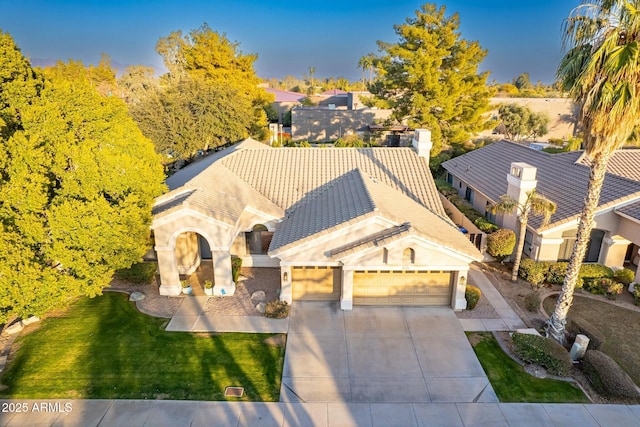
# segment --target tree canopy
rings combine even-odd
[[[542,112],[538,113],[532,111],[528,107],[516,104],[506,104],[499,107],[499,117],[501,121],[499,128],[506,134],[509,139],[513,141],[540,137],[548,133],[548,126],[550,119],[547,113]]]
[[[8,34],[0,34],[0,51],[10,54],[0,56],[0,93],[2,97],[3,117],[0,123],[0,195],[0,285],[0,324],[17,316],[40,315],[52,309],[60,308],[79,295],[97,295],[108,285],[115,270],[127,267],[139,260],[149,246],[149,229],[153,199],[163,191],[162,167],[150,141],[144,137],[128,114],[125,104],[117,98],[101,96],[84,75],[71,76],[57,67],[40,73],[33,70]]]
[[[492,91],[485,85],[489,72],[478,73],[478,66],[486,54],[478,42],[462,39],[459,31],[459,17],[457,13],[445,16],[445,8],[428,3],[420,7],[414,18],[407,18],[404,24],[393,26],[400,40],[395,43],[378,42],[380,54],[373,58],[377,76],[369,90],[377,97],[377,105],[393,108],[392,119],[398,122],[405,122],[412,127],[425,127],[431,129],[433,144],[432,155],[437,155],[443,144],[458,143],[468,140],[473,133],[485,129],[487,120],[483,115],[489,108],[489,101]]]
[[[250,136],[261,139],[265,137],[267,122],[265,107],[273,101],[273,96],[260,87],[260,79],[256,76],[253,65],[258,55],[241,53],[238,43],[229,41],[225,35],[212,30],[206,23],[184,36],[180,30],[158,40],[156,50],[162,57],[169,72],[161,78],[160,86],[149,84],[148,74],[143,68],[130,69],[122,76],[120,85],[129,89],[127,93],[133,116],[145,134],[152,139],[158,151],[173,158],[187,159],[194,156],[199,150],[205,150]]]

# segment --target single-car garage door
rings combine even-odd
[[[419,305],[450,306],[451,302],[453,286],[453,273],[446,271],[355,271],[353,281],[353,303],[360,305]]]
[[[339,300],[341,289],[341,272],[339,267],[292,267],[292,291],[294,300],[319,301]]]

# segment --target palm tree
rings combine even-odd
[[[368,84],[370,85],[372,81],[372,74],[374,65],[375,55],[372,53],[368,53],[368,54],[360,58],[358,62],[358,67],[362,69],[362,79],[363,87],[367,88],[366,87],[365,80],[365,70],[369,69],[369,73]]]
[[[512,282],[516,282],[520,263],[524,247],[526,230],[529,216],[530,213],[543,217],[542,227],[547,224],[551,216],[556,210],[556,204],[552,201],[539,194],[534,189],[526,193],[526,199],[521,203],[506,194],[499,197],[501,201],[492,206],[492,213],[502,213],[513,214],[515,212],[518,216],[520,226],[511,279]]]
[[[589,0],[574,9],[565,22],[563,43],[567,51],[558,68],[557,75],[564,91],[568,92],[580,107],[579,116],[584,129],[584,153],[590,168],[590,176],[585,200],[579,221],[576,241],[562,288],[553,313],[548,322],[546,335],[563,344],[567,314],[571,305],[581,265],[584,259],[609,159],[616,149],[628,141],[640,116],[640,59],[639,52],[640,30],[640,0]]]

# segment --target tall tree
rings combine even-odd
[[[583,126],[585,155],[589,163],[590,176],[583,208],[579,220],[576,240],[562,288],[547,328],[547,336],[563,343],[567,315],[571,306],[580,268],[585,256],[609,160],[613,153],[631,138],[640,118],[640,0],[588,0],[574,9],[564,23],[564,45],[568,49],[559,66],[557,74],[563,91],[568,92],[580,107],[579,116]]]
[[[549,116],[545,113],[536,113],[532,111],[527,107],[516,104],[507,104],[499,106],[499,117],[503,128],[506,134],[509,139],[515,141],[519,139],[534,138],[545,135],[548,131]]]
[[[249,118],[249,122],[242,119],[241,123],[246,126],[246,134],[262,139],[266,136],[267,118],[264,107],[274,100],[274,96],[266,92],[260,85],[261,81],[255,73],[253,65],[257,58],[256,54],[245,54],[239,50],[239,44],[231,41],[223,34],[213,31],[206,23],[184,36],[181,31],[172,32],[169,36],[161,38],[156,45],[156,50],[163,58],[165,64],[169,71],[163,78],[164,90],[157,96],[174,96],[177,88],[191,87],[196,84],[205,91],[203,97],[210,97],[212,91],[219,93],[225,92],[233,99],[224,99],[219,107],[214,104],[206,107],[210,110],[217,108],[216,114],[220,117],[226,116],[224,106],[228,106],[231,101],[238,105],[233,108],[232,115],[224,119],[227,123],[236,119],[236,113],[239,108],[247,108],[243,113]],[[172,117],[172,126],[167,126],[163,123],[156,123],[156,127],[170,129],[180,125],[181,117]],[[231,132],[222,139],[232,142],[239,134]],[[163,145],[156,137],[157,132],[149,135],[157,146]],[[191,150],[185,150],[178,147],[173,151],[188,155]],[[202,104],[208,101],[204,98],[193,100],[193,104]],[[154,124],[141,124],[143,129],[150,129]],[[190,92],[194,97],[200,97],[200,92]],[[184,127],[182,132],[188,133],[192,132]],[[167,104],[172,100],[166,99],[162,103]],[[172,135],[166,134],[164,140],[168,139]],[[150,99],[151,104],[157,101]],[[205,88],[208,84],[212,88]]]
[[[0,41],[0,50],[12,54],[0,57],[0,74],[13,76],[8,80],[0,79],[0,91],[6,111],[20,111],[0,123],[0,277],[0,323],[30,314],[41,315],[52,309],[61,308],[80,295],[97,295],[110,281],[114,271],[137,262],[148,248],[152,200],[163,191],[162,167],[150,141],[144,137],[129,116],[125,105],[118,98],[100,96],[86,76],[64,77],[64,73],[47,70],[44,77],[36,74],[27,64],[10,36],[4,34]],[[39,83],[38,90],[33,92],[33,79]]]
[[[482,114],[488,110],[492,90],[485,85],[489,72],[478,73],[478,66],[487,53],[479,44],[462,39],[458,31],[459,18],[457,13],[446,17],[444,6],[438,8],[435,4],[426,3],[417,11],[415,18],[407,18],[405,24],[393,26],[399,39],[396,43],[377,42],[381,54],[374,58],[377,77],[369,89],[377,98],[393,109],[392,119],[398,122],[405,122],[412,127],[426,127],[431,129],[433,144],[432,156],[438,155],[443,144],[462,142],[468,140],[471,134],[485,128],[487,120]]]
[[[118,92],[118,96],[128,104],[139,104],[145,97],[155,95],[160,91],[160,82],[155,76],[155,72],[153,68],[139,65],[127,67],[120,77],[117,82]]]
[[[530,214],[538,215],[543,217],[543,226],[547,224],[551,216],[556,210],[556,204],[552,201],[538,194],[535,190],[527,192],[525,200],[521,203],[508,195],[502,195],[498,203],[492,207],[493,214],[498,213],[517,214],[519,225],[518,238],[512,272],[511,281],[516,283],[525,242],[525,237],[528,220]]]
[[[513,85],[517,87],[519,91],[521,91],[528,90],[533,88],[533,86],[530,80],[530,77],[528,73],[523,73],[519,75],[513,80]]]

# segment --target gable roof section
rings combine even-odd
[[[502,140],[447,161],[441,165],[447,170],[496,203],[507,190],[507,177],[512,162],[525,162],[537,168],[537,192],[557,203],[557,210],[546,227],[541,228],[542,218],[535,216],[529,217],[529,223],[532,227],[541,231],[564,222],[577,218],[581,211],[586,194],[590,171],[588,167],[581,162],[582,151],[554,154],[534,150],[519,144]],[[629,159],[623,150],[616,153],[617,161],[613,168],[617,174],[611,172],[607,173],[601,194],[599,208],[603,209],[636,198],[640,198],[640,181],[625,178],[623,174]],[[631,177],[632,173],[624,174]]]
[[[479,253],[471,243],[446,216],[439,216],[397,190],[370,177],[356,169],[333,181],[293,206],[282,223],[278,225],[270,246],[270,252],[285,250],[334,231],[339,227],[348,223],[352,224],[374,216],[379,216],[400,225],[391,227],[363,238],[339,246],[329,252],[329,257],[342,256],[362,250],[372,246],[383,245],[409,234],[417,235],[475,259],[479,258]]]

